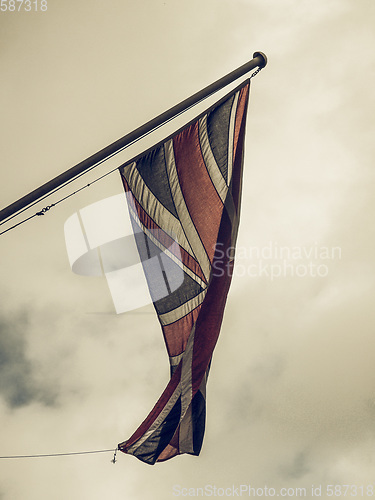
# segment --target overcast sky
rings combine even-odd
[[[266,52],[270,63],[252,82],[247,130],[243,198],[236,270],[208,383],[206,435],[200,457],[182,456],[152,467],[122,453],[114,466],[111,453],[73,457],[6,460],[0,462],[0,500],[131,499],[173,499],[182,488],[249,484],[258,488],[305,488],[310,499],[312,486],[322,485],[322,498],[327,498],[326,485],[341,484],[366,487],[374,482],[375,413],[374,262],[374,140],[375,4],[373,0],[182,0],[96,1],[48,0],[47,12],[0,12],[1,117],[1,206],[5,206],[252,58],[255,50]],[[105,278],[85,277],[71,273],[62,229],[67,218],[85,206],[121,192],[120,176],[115,173],[40,216],[0,237],[0,456],[110,449],[129,437],[148,413],[167,383],[169,368],[161,332],[151,306],[117,316]],[[125,161],[182,124],[176,122],[35,207],[39,210]]]

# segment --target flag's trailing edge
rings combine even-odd
[[[170,361],[171,375],[170,381],[151,412],[131,437],[118,445],[119,449],[149,464],[166,460],[183,453],[199,455],[202,445],[205,426],[205,414],[206,382],[213,352],[219,334],[232,273],[235,243],[239,221],[246,116],[251,80],[247,80],[209,109],[173,135],[119,168],[127,195],[129,211],[134,225],[143,232],[143,238],[135,237],[152,297],[155,287],[168,286],[167,274],[163,271],[164,283],[146,265],[152,255],[162,255],[161,266],[183,270],[183,284],[154,303],[163,332]],[[173,251],[173,240],[178,243],[178,251]]]

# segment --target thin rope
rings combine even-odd
[[[75,452],[61,453],[43,454],[23,455],[18,455],[0,456],[0,459],[14,459],[37,458],[59,457],[63,456],[82,455],[93,454],[106,453],[110,452],[114,453],[114,458],[112,462],[114,463],[117,451],[117,447],[116,449],[111,449],[98,450],[90,451]]]
[[[128,144],[98,162],[86,170],[45,195],[26,207],[9,217],[4,221],[0,222],[0,226],[8,222],[41,201],[55,193],[81,177],[103,163],[131,146],[174,119],[210,97],[220,91],[222,89],[218,89],[208,96],[204,97],[184,110],[180,112]],[[26,222],[34,217],[43,215],[53,207],[62,202],[98,181],[118,170],[118,166],[110,171],[95,179],[91,182],[66,196],[54,203],[44,208],[40,211],[1,232],[0,231],[0,236]],[[250,75],[249,80],[250,80],[260,72],[263,68],[258,68]]]
[[[25,219],[18,223],[1,232],[0,235],[0,236],[11,230],[29,220],[38,215],[36,214],[35,214]]]

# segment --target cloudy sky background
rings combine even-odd
[[[1,206],[5,206],[252,58],[255,50],[266,52],[270,64],[253,80],[248,118],[242,214],[238,244],[240,252],[208,385],[207,431],[200,458],[185,456],[151,467],[123,454],[113,466],[110,454],[41,459],[0,461],[0,500],[126,499],[173,498],[173,484],[190,488],[247,484],[257,487],[289,488],[306,487],[309,498],[312,485],[344,484],[366,486],[373,483],[375,434],[374,243],[374,82],[375,6],[373,0],[230,0],[66,1],[48,0],[48,12],[7,12],[0,15],[1,116]],[[109,449],[130,436],[154,404],[167,382],[169,369],[162,336],[151,306],[130,314],[116,315],[105,279],[73,275],[68,264],[63,233],[64,222],[71,214],[93,202],[121,192],[119,176],[115,173],[50,211],[1,236],[0,321],[0,456]],[[101,175],[180,126],[189,114],[37,206],[42,208]],[[260,266],[282,264],[274,249],[303,249],[313,257],[289,258],[287,275],[270,279]],[[311,264],[325,266],[325,276],[293,276],[298,267]],[[321,249],[339,248],[331,259],[314,258]],[[260,257],[249,258],[250,249],[258,249]]]

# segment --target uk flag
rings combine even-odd
[[[247,80],[205,112],[170,137],[120,167],[120,171],[128,200],[128,205],[138,249],[154,306],[160,322],[169,356],[171,377],[163,393],[145,420],[129,439],[119,444],[118,448],[125,453],[131,454],[148,464],[166,460],[183,453],[199,455],[204,437],[206,409],[206,383],[214,349],[219,335],[234,264],[234,249],[239,223],[245,128],[250,82]],[[155,272],[155,266],[147,266],[151,258],[160,256],[164,257],[160,267],[162,274]],[[173,276],[174,268],[179,276],[183,273],[183,280],[176,288],[166,277]],[[169,287],[168,293],[160,293],[160,288]],[[219,268],[223,272],[213,272]]]

